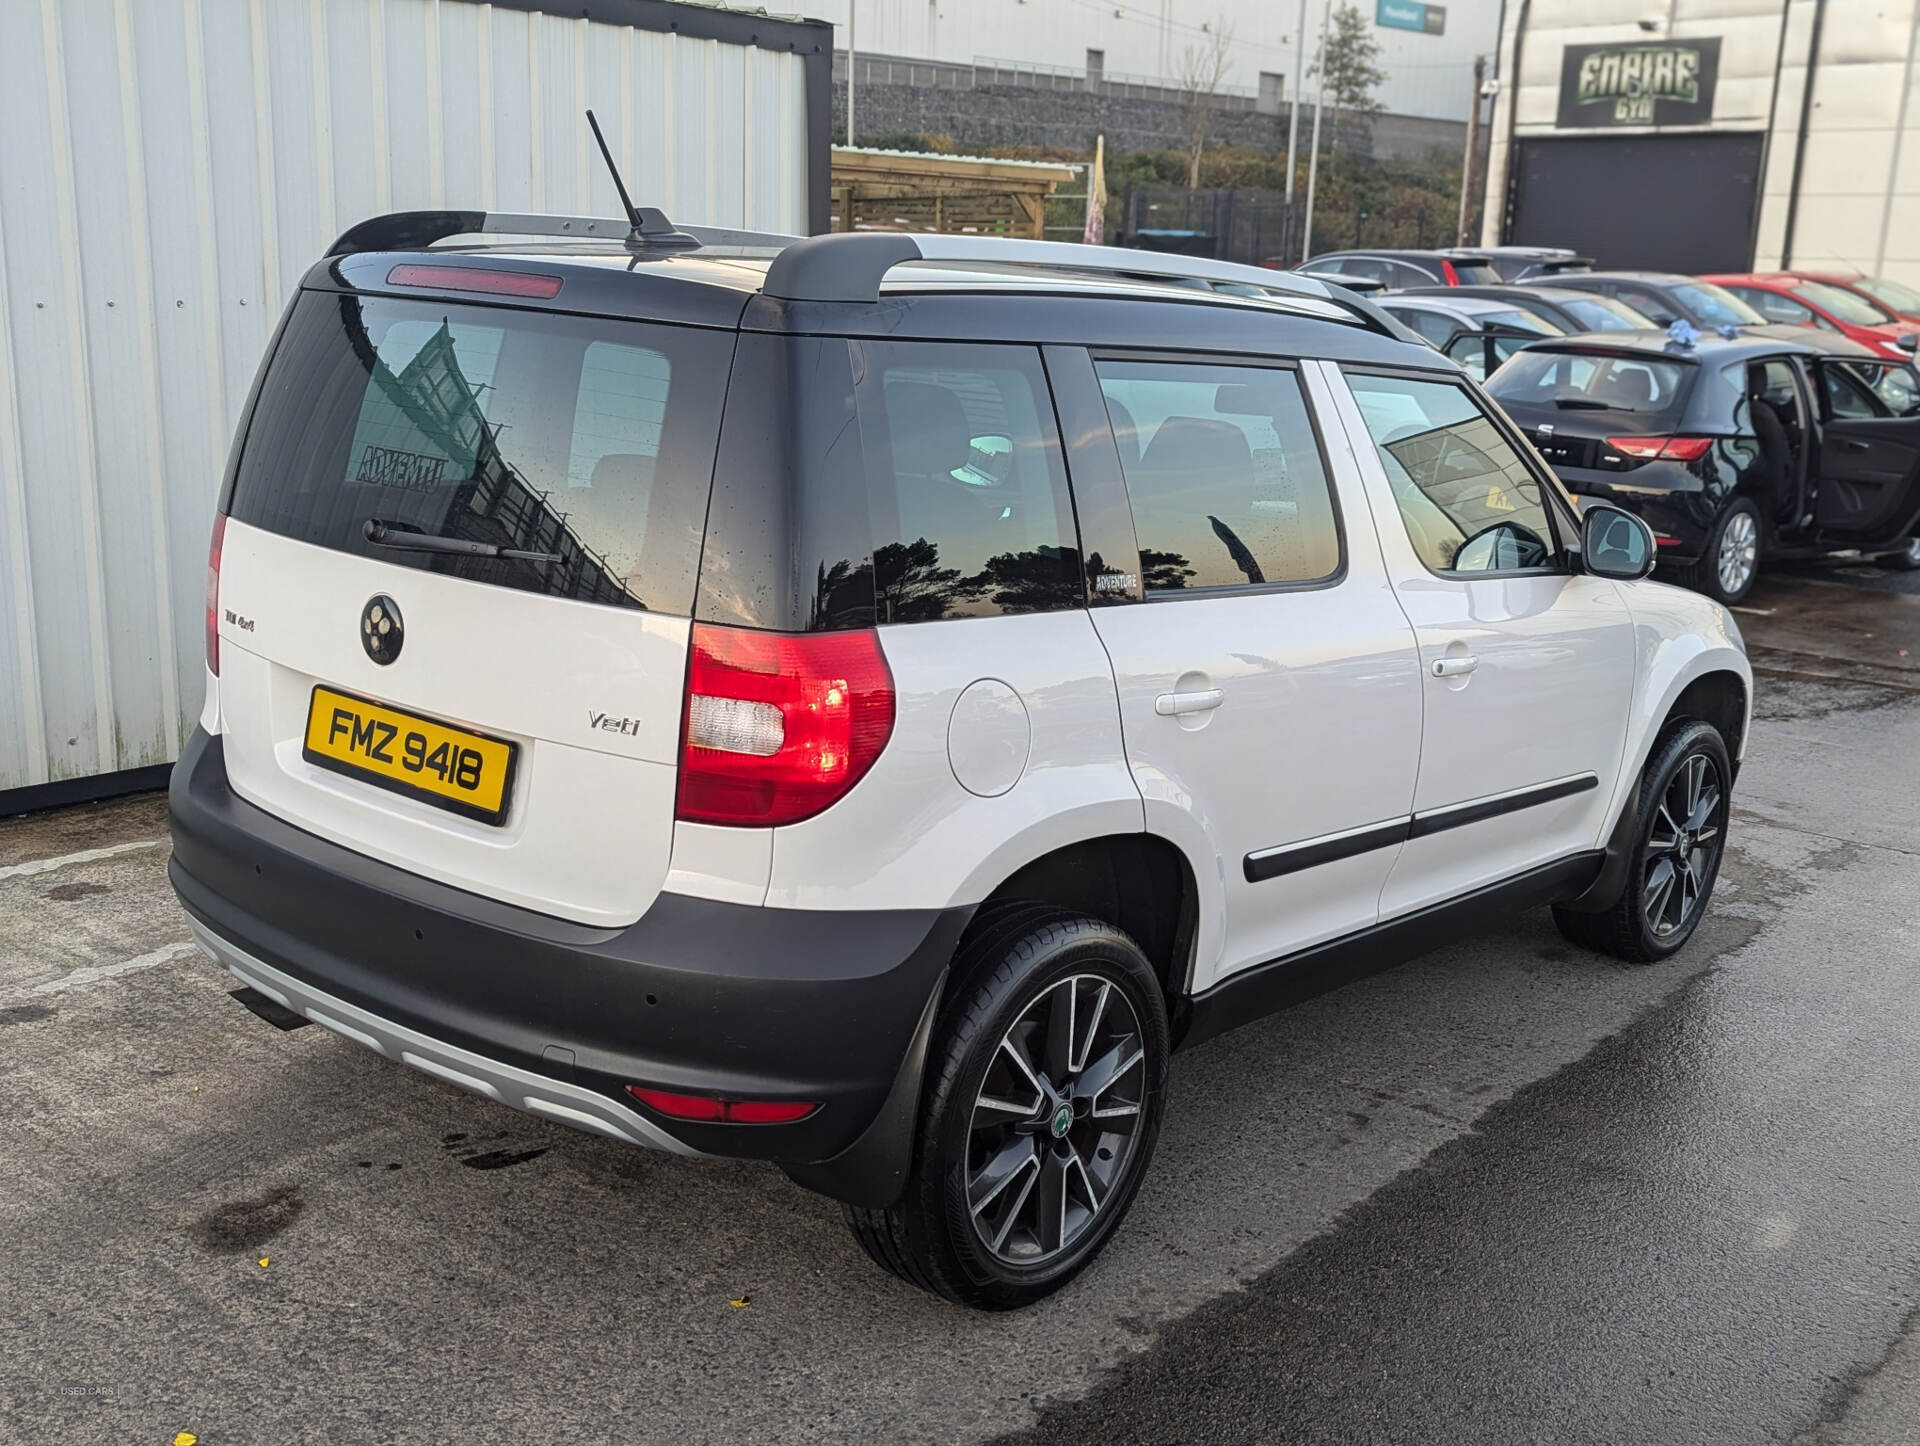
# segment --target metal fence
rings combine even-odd
[[[1250,264],[1274,261],[1298,265],[1305,215],[1304,196],[1297,194],[1290,209],[1282,192],[1262,189],[1206,190],[1130,185],[1125,194],[1119,244]],[[1393,199],[1374,208],[1323,191],[1315,208],[1311,235],[1314,253],[1358,247],[1421,248],[1452,245],[1455,219],[1440,202],[1422,197]]]

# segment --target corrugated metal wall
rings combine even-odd
[[[825,160],[824,96],[807,105],[810,71],[794,37],[831,48],[827,28],[725,16],[783,48],[671,34],[663,11],[709,17],[686,29],[713,32],[715,15],[641,0],[605,0],[598,12],[644,16],[649,30],[461,0],[9,0],[0,83],[0,791],[164,763],[175,757],[201,702],[203,585],[211,507],[238,410],[289,289],[339,231],[372,213],[429,206],[617,214],[619,205],[580,114],[594,105],[638,200],[683,221],[798,232],[809,229],[812,155]]]

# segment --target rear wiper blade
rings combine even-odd
[[[1609,404],[1587,398],[1565,397],[1555,397],[1554,406],[1563,409],[1598,410],[1612,410]]]
[[[399,529],[376,518],[368,518],[363,527],[363,536],[375,545],[397,549],[474,556],[553,564],[562,560],[559,554],[501,547],[495,544],[473,540],[439,536]]]

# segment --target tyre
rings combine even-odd
[[[1553,917],[1563,935],[1575,943],[1630,962],[1652,963],[1672,955],[1686,944],[1707,909],[1723,854],[1729,811],[1731,769],[1725,743],[1715,728],[1695,719],[1674,724],[1657,745],[1642,775],[1639,798],[1639,821],[1626,877],[1619,896],[1600,912],[1576,912],[1556,906]]]
[[[1920,534],[1909,538],[1901,550],[1884,555],[1877,559],[1880,565],[1897,571],[1911,571],[1920,570]]]
[[[907,1281],[962,1305],[991,1310],[1021,1308],[1060,1288],[1092,1260],[1125,1216],[1153,1151],[1164,1107],[1170,1040],[1163,994],[1150,962],[1130,937],[1107,923],[1041,906],[1016,904],[978,922],[955,964],[958,981],[930,1050],[911,1173],[901,1200],[886,1208],[845,1207],[853,1235],[876,1262]]]
[[[1750,591],[1758,575],[1764,533],[1759,511],[1751,499],[1737,496],[1721,514],[1710,530],[1700,560],[1678,571],[1681,584],[1728,606],[1742,601]]]

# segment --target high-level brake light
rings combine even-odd
[[[437,264],[402,263],[394,266],[387,275],[388,285],[461,291],[550,300],[560,292],[564,280],[560,276],[488,268],[447,266]]]

